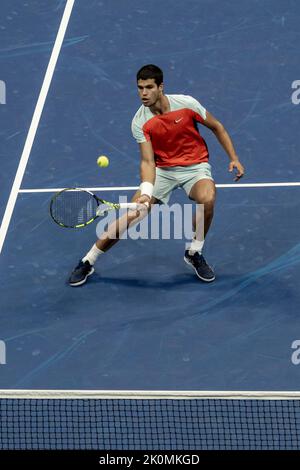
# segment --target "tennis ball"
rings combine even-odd
[[[98,157],[97,162],[97,163],[99,167],[103,167],[103,168],[108,166],[109,165],[109,161],[108,157],[107,157],[103,155],[102,155]]]

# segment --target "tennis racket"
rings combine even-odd
[[[107,215],[108,211],[122,209],[145,210],[150,205],[147,203],[142,204],[136,203],[113,203],[100,198],[91,192],[90,191],[78,188],[68,188],[60,191],[53,196],[50,203],[50,214],[55,223],[62,227],[69,228],[80,228],[85,227],[90,224],[99,217]]]

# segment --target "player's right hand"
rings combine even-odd
[[[139,203],[140,204],[144,204],[148,207],[149,207],[150,201],[150,197],[146,195],[142,195],[136,199],[135,202]]]
[[[139,209],[129,209],[128,211],[128,215],[136,222],[135,218],[136,219],[140,217],[140,215],[143,219],[148,213],[150,199],[147,195],[143,195],[131,201],[142,205]]]

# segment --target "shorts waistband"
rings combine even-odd
[[[209,163],[207,162],[201,162],[199,163],[190,165],[182,166],[175,166],[161,167],[157,167],[158,170],[167,171],[177,170],[178,171],[186,171],[190,169],[192,170],[197,168],[201,166],[202,165],[209,165]]]

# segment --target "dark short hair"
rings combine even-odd
[[[150,64],[143,66],[137,73],[137,81],[140,80],[154,79],[158,87],[163,81],[163,72],[158,66],[151,64]]]

